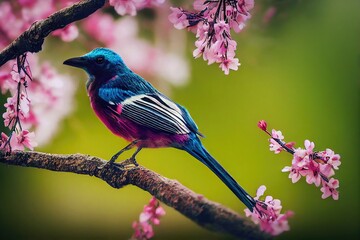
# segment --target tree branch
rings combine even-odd
[[[85,18],[93,13],[100,8],[104,6],[106,0],[84,0],[69,7],[60,10],[54,13],[45,19],[37,21],[30,26],[29,29],[24,32],[16,39],[10,44],[0,52],[0,67],[8,61],[17,57],[27,52],[38,52],[42,49],[42,45],[45,39],[51,32],[55,30],[60,29],[71,23]]]
[[[129,184],[134,185],[150,193],[167,205],[175,209],[201,226],[213,231],[217,231],[230,234],[239,238],[250,239],[269,239],[270,237],[261,231],[255,225],[233,211],[217,203],[210,201],[188,189],[175,180],[169,179],[141,166],[136,166],[127,160],[121,163],[122,167],[110,166],[106,165],[101,168],[107,162],[99,158],[87,155],[79,154],[64,155],[33,152],[16,151],[8,155],[0,151],[0,162],[4,164],[45,169],[54,171],[69,172],[97,177],[105,181],[111,186],[115,188],[120,188]]]

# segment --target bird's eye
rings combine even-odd
[[[104,57],[101,56],[96,58],[96,63],[99,64],[103,63],[104,61]]]

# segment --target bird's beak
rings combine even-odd
[[[76,58],[71,58],[64,61],[63,64],[71,66],[80,68],[84,68],[86,63],[86,59],[83,57],[74,57]]]

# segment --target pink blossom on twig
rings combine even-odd
[[[66,26],[62,29],[59,29],[53,32],[52,33],[53,36],[58,36],[60,37],[62,41],[67,42],[73,41],[74,40],[78,37],[79,33],[79,31],[77,27],[73,24],[70,24]]]
[[[257,193],[255,199],[256,203],[255,207],[252,212],[248,209],[244,210],[247,217],[250,217],[254,223],[259,225],[261,230],[271,235],[275,236],[280,234],[285,231],[289,231],[290,229],[288,222],[288,218],[293,216],[294,213],[292,211],[288,211],[282,214],[281,211],[282,210],[281,201],[277,199],[275,199],[271,196],[266,196],[264,201],[258,200],[264,193],[267,188],[263,185],[258,188]]]
[[[231,36],[231,29],[238,33],[244,28],[246,22],[251,16],[249,12],[254,6],[254,0],[216,0],[212,1],[196,0],[193,5],[195,12],[190,12],[181,8],[171,8],[171,13],[169,16],[169,21],[174,24],[175,28],[180,29],[187,28],[195,33],[197,39],[195,42],[196,49],[193,51],[193,55],[196,59],[202,55],[204,60],[209,62],[207,64],[219,63],[219,66],[226,75],[229,74],[229,70],[237,70],[240,65],[238,58],[235,58],[235,52],[237,45]]]
[[[282,169],[282,172],[289,172],[289,178],[295,183],[300,180],[301,177],[305,177],[307,184],[313,184],[318,187],[321,187],[321,191],[323,192],[322,198],[326,198],[332,196],[334,200],[338,200],[339,196],[337,188],[339,187],[339,183],[337,179],[330,178],[335,174],[335,170],[338,170],[341,163],[339,154],[335,154],[333,150],[327,149],[324,151],[315,151],[315,143],[308,140],[304,140],[304,148],[294,148],[295,142],[290,142],[286,143],[282,134],[281,131],[272,130],[271,134],[266,130],[265,123],[263,120],[258,123],[258,127],[271,136],[270,140],[270,151],[274,151],[275,154],[285,151],[293,155],[291,166],[287,166]]]
[[[134,235],[133,233],[132,239],[144,240],[152,238],[155,235],[154,232],[152,224],[157,225],[161,224],[160,223],[160,218],[166,214],[165,211],[160,205],[159,201],[154,197],[152,197],[148,205],[145,205],[143,211],[140,215],[139,217],[139,221],[137,221],[133,222],[132,226],[134,230]]]
[[[35,136],[34,132],[30,132],[27,130],[22,130],[21,132],[17,133],[18,132],[12,133],[16,135],[11,137],[10,143],[12,150],[23,150],[26,148],[33,150],[37,145],[36,141],[35,140]]]
[[[338,200],[339,196],[337,189],[339,186],[339,181],[337,179],[331,178],[329,181],[324,183],[322,189],[321,187],[321,192],[323,192],[322,197],[324,199],[331,196],[334,200]]]

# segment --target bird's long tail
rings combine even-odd
[[[201,143],[199,139],[195,139],[191,143],[186,145],[183,149],[199,160],[214,172],[225,184],[252,212],[255,205],[255,200],[236,182],[233,178],[208,152]]]

